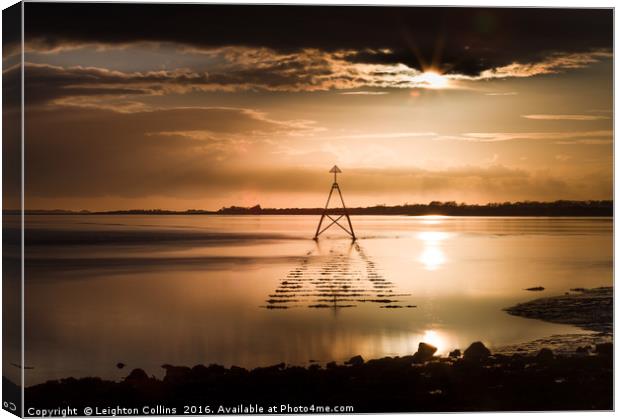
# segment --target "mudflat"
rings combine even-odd
[[[550,322],[574,325],[589,330],[602,333],[613,333],[613,287],[600,287],[591,289],[575,288],[564,295],[537,299],[515,305],[504,310],[510,314],[523,317],[544,320]]]

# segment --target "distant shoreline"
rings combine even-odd
[[[609,200],[601,201],[561,201],[543,202],[528,201],[522,202],[490,203],[483,205],[433,201],[428,204],[410,204],[391,206],[378,205],[369,207],[355,207],[346,209],[350,215],[384,215],[417,216],[439,215],[448,216],[507,216],[548,217],[613,217],[613,201]],[[56,209],[52,210],[26,210],[25,215],[321,215],[324,208],[264,208],[257,205],[252,207],[231,206],[222,208],[216,211],[208,210],[190,209],[181,211],[157,209],[144,209],[97,211],[77,211]],[[14,215],[21,214],[21,210],[3,210],[4,215]],[[343,213],[342,208],[332,208],[329,213],[337,215]]]

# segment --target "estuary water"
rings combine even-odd
[[[213,363],[251,368],[284,362],[297,365],[342,361],[359,354],[366,359],[413,354],[421,341],[435,345],[441,355],[481,339],[490,349],[560,334],[585,333],[581,328],[510,316],[501,309],[538,297],[562,294],[576,287],[612,286],[612,218],[572,218],[352,216],[352,222],[359,239],[353,244],[336,227],[329,230],[316,242],[311,239],[319,217],[311,216],[106,215],[27,216],[25,340],[26,385],[69,376],[121,379],[133,368],[142,368],[150,375],[162,376],[161,364],[194,366]],[[525,288],[543,286],[545,291],[533,292]],[[127,366],[123,369],[115,368],[119,361]]]

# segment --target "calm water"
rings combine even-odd
[[[492,348],[558,334],[583,332],[577,328],[510,316],[500,309],[539,296],[562,294],[572,288],[612,285],[612,219],[532,218],[399,217],[378,216],[352,217],[359,240],[354,246],[334,229],[317,243],[310,240],[318,217],[288,216],[36,216],[28,217],[26,298],[26,366],[27,385],[54,378],[92,375],[117,379],[128,373],[114,367],[118,361],[160,377],[162,364],[187,365],[215,363],[248,367],[271,365],[280,362],[305,365],[310,361],[341,361],[360,353],[365,359],[414,353],[420,341],[432,343],[442,354],[480,339]],[[546,287],[542,293],[523,290],[533,285]]]

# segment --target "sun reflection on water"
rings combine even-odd
[[[417,217],[420,219],[421,224],[428,225],[432,225],[441,224],[447,217],[448,216],[440,215],[423,215],[425,216],[421,216]]]
[[[417,238],[423,242],[423,249],[418,259],[424,266],[427,270],[432,271],[437,269],[446,263],[446,257],[440,243],[445,240],[450,236],[448,233],[435,231],[426,231],[418,233]]]
[[[445,256],[442,250],[438,247],[426,247],[420,256],[419,259],[426,269],[432,271],[437,269],[446,262]]]
[[[438,332],[434,330],[426,330],[420,341],[429,344],[437,348],[437,353],[442,354],[451,349],[447,347],[447,342],[445,336]]]

